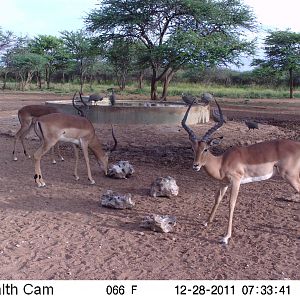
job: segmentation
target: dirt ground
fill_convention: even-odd
[[[207,230],[201,225],[206,219],[213,205],[214,195],[218,188],[218,182],[210,178],[204,171],[196,172],[191,169],[193,156],[186,132],[179,126],[155,125],[115,125],[115,132],[118,139],[118,149],[110,156],[110,162],[127,159],[134,167],[136,172],[128,180],[118,180],[105,177],[91,154],[91,166],[96,185],[90,185],[87,179],[85,164],[81,153],[79,169],[80,181],[75,181],[73,176],[74,156],[70,145],[61,145],[65,161],[52,165],[49,153],[42,158],[42,171],[47,185],[44,189],[36,187],[33,177],[34,173],[33,161],[24,157],[19,143],[18,148],[18,161],[12,161],[13,136],[19,127],[16,111],[25,105],[42,103],[46,100],[71,97],[47,94],[11,93],[0,93],[0,150],[1,154],[0,187],[0,279],[7,279],[212,279],[300,279],[299,230],[299,218],[300,200],[290,200],[294,192],[288,183],[277,177],[267,181],[242,185],[235,210],[233,236],[228,246],[219,245],[219,240],[226,230],[228,215],[228,194],[221,204],[214,222]],[[219,132],[224,136],[224,143],[214,150],[219,154],[231,145],[254,143],[258,141],[285,137],[300,140],[300,100],[240,100],[219,99],[228,120]],[[173,233],[158,233],[139,227],[143,218],[153,213],[176,216],[178,222]],[[122,193],[130,193],[136,204],[132,210],[114,210],[100,206],[100,196],[109,189]],[[171,198],[152,198],[149,194],[150,185],[158,176],[174,176],[179,187],[179,196]],[[105,149],[112,144],[110,125],[96,125],[96,129]],[[246,118],[260,120],[260,130],[248,131],[242,120]],[[25,141],[32,154],[38,146],[38,139],[33,134]],[[191,127],[200,137],[213,123]]]

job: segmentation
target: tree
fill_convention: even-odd
[[[8,31],[4,32],[0,26],[0,53],[6,49],[7,48],[11,46],[15,40],[15,37],[11,31]]]
[[[5,89],[6,87],[7,73],[7,68],[5,68],[5,57],[1,57],[1,55],[2,53],[3,55],[4,51],[8,51],[9,48],[13,46],[13,45],[16,40],[16,38],[11,31],[8,31],[4,32],[0,26],[0,59],[1,58],[0,63],[0,76],[3,76],[3,84],[2,89]]]
[[[111,64],[114,70],[115,74],[117,78],[118,84],[121,90],[125,89],[126,82],[126,78],[129,72],[133,67],[133,62],[134,56],[133,54],[135,49],[133,43],[127,40],[121,39],[115,39],[107,51],[106,55],[110,64]]]
[[[45,74],[47,86],[48,90],[50,88],[51,74],[56,70],[59,65],[59,60],[61,60],[61,55],[63,51],[63,44],[62,40],[54,36],[48,35],[39,35],[38,37],[34,38],[34,40],[30,42],[29,46],[32,53],[41,54],[47,61],[45,65]],[[39,73],[38,75],[38,80],[41,88],[41,78]]]
[[[47,62],[46,58],[44,56],[34,53],[27,52],[21,53],[23,52],[17,53],[19,52],[15,53],[12,53],[10,56],[9,68],[13,70],[16,73],[20,80],[21,85],[21,89],[23,92],[26,87],[31,81],[33,77],[34,73],[37,73],[41,71],[45,66]]]
[[[265,45],[264,49],[265,55],[265,59],[257,59],[253,60],[252,65],[257,66],[266,71],[273,72],[288,72],[289,76],[289,80],[290,98],[293,98],[293,78],[294,72],[300,69],[300,33],[291,32],[288,30],[284,31],[277,31],[271,32],[265,39]]]
[[[6,72],[10,71],[16,76],[17,80],[20,80],[20,86],[23,91],[29,83],[30,85],[33,76],[39,72],[44,68],[47,61],[43,56],[35,53],[30,52],[29,46],[30,40],[26,37],[18,37],[14,39],[13,47],[8,48],[6,52],[2,57],[1,60],[5,67]],[[5,87],[5,80],[4,82],[3,90]]]
[[[157,88],[158,82],[163,81],[164,87],[161,99],[165,100],[169,83],[176,71],[186,64],[199,64],[205,66],[210,66],[225,63],[233,63],[238,64],[237,57],[242,52],[251,53],[253,43],[244,41],[242,31],[254,28],[254,17],[250,9],[239,0],[134,0],[103,0],[99,8],[92,10],[86,18],[87,29],[98,35],[100,43],[108,43],[113,40],[122,38],[141,42],[143,46],[140,54],[147,62],[152,71],[151,88],[151,99],[158,99]]]
[[[80,82],[80,91],[82,94],[83,90],[84,78],[85,74],[89,67],[94,61],[93,59],[96,57],[99,51],[95,46],[91,38],[87,37],[85,32],[82,30],[75,32],[71,31],[71,32],[66,31],[62,32],[62,38],[64,42],[65,48],[66,46],[66,51],[70,53],[70,57],[75,60],[78,64],[79,68]]]

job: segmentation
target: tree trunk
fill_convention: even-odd
[[[157,71],[155,67],[152,67],[152,71],[151,86],[151,100],[156,100],[158,99],[157,90]]]
[[[122,90],[125,90],[126,86],[126,81],[127,73],[123,73],[125,74],[122,74]]]
[[[24,87],[25,88],[29,85],[30,87],[33,75],[31,71],[29,71],[28,70],[27,75]]]
[[[141,89],[143,88],[143,82],[144,74],[144,70],[143,70],[141,71],[140,71],[138,79],[138,88]]]
[[[40,90],[41,88],[42,90],[42,81],[40,72],[38,72],[37,75],[37,84]]]
[[[289,70],[289,81],[290,95],[291,100],[293,97],[293,70],[291,67]]]
[[[83,63],[81,59],[80,64],[80,92],[82,95],[83,91],[84,78],[83,69]]]
[[[116,78],[119,89],[122,90],[121,76],[119,76],[118,72],[116,69],[115,74]]]
[[[50,73],[49,66],[46,66],[45,72],[46,70],[45,74],[45,78],[47,85],[47,89],[51,88],[50,87]]]
[[[64,86],[65,82],[65,73],[66,72],[62,71],[62,83]]]
[[[93,75],[90,75],[89,78],[89,84],[90,90],[92,90],[93,80]]]
[[[4,77],[2,89],[5,90],[6,89],[7,77],[7,72],[5,72],[4,75]]]
[[[25,87],[25,79],[21,72],[19,74],[20,81],[19,82],[19,89],[22,91],[24,91]]]
[[[164,80],[163,86],[163,90],[162,95],[160,100],[162,101],[166,101],[167,93],[169,85],[169,84],[175,73],[175,71],[174,70],[170,70],[170,71],[166,73]]]

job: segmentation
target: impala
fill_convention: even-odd
[[[60,112],[56,108],[48,106],[42,105],[28,105],[21,108],[18,112],[18,118],[21,126],[20,128],[15,135],[14,140],[13,156],[13,160],[17,161],[16,150],[16,145],[18,140],[20,139],[23,149],[24,154],[29,158],[30,158],[30,156],[27,152],[25,147],[24,140],[25,136],[29,133],[31,128],[33,127],[34,121],[37,118],[41,116],[53,113],[55,113]],[[64,160],[60,153],[59,147],[57,144],[58,155],[60,156],[61,160]],[[54,150],[53,148],[52,157],[52,163],[56,163],[55,159],[54,158]]]
[[[35,170],[35,180],[39,187],[45,186],[45,183],[42,177],[40,162],[43,155],[48,152],[50,148],[60,141],[66,142],[70,142],[77,146],[77,147],[74,147],[76,160],[74,174],[77,181],[79,179],[77,171],[78,162],[78,145],[82,148],[87,168],[88,178],[93,185],[95,182],[91,174],[88,150],[90,148],[96,157],[99,164],[102,165],[105,175],[107,175],[108,163],[108,153],[104,152],[101,146],[100,142],[95,133],[94,127],[90,121],[84,117],[59,113],[54,113],[52,114],[42,116],[36,120],[34,129],[36,133],[42,141],[41,145],[34,154]],[[112,133],[115,143],[111,151],[116,150],[117,142],[112,129]]]
[[[186,124],[186,120],[193,102],[188,108],[182,121],[182,125],[189,135],[194,153],[193,169],[199,172],[202,166],[211,177],[221,181],[221,185],[215,197],[215,203],[207,221],[204,225],[205,227],[213,221],[217,209],[228,188],[231,188],[227,234],[222,238],[221,242],[227,244],[229,239],[232,235],[232,226],[234,210],[240,187],[240,185],[252,182],[266,180],[272,177],[273,175],[278,174],[290,184],[298,194],[300,190],[300,142],[289,140],[274,140],[262,142],[245,147],[237,146],[229,148],[226,152],[219,156],[215,156],[208,150],[217,140],[212,138],[212,134],[222,126],[224,122],[223,114],[219,105],[216,101],[219,112],[220,118],[219,122],[206,132],[202,138],[198,139],[194,132]]]

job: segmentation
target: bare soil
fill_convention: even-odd
[[[286,182],[277,177],[267,181],[248,184],[241,187],[235,212],[233,236],[228,246],[219,245],[219,238],[225,234],[228,217],[228,195],[221,204],[214,222],[207,230],[201,225],[206,219],[213,205],[215,193],[218,189],[218,182],[210,178],[204,171],[195,172],[191,169],[193,156],[186,132],[179,126],[155,125],[114,125],[118,141],[118,149],[110,156],[110,161],[127,160],[134,166],[136,172],[128,180],[118,180],[105,177],[91,154],[91,166],[96,185],[89,185],[82,153],[79,167],[80,181],[75,181],[73,176],[74,158],[71,145],[61,145],[65,161],[52,165],[49,153],[42,158],[42,171],[47,185],[44,189],[36,187],[33,177],[34,173],[33,161],[24,157],[20,143],[18,147],[18,161],[12,161],[13,136],[19,127],[16,111],[25,105],[40,104],[51,99],[70,99],[72,96],[59,96],[51,94],[9,93],[0,93],[0,149],[1,155],[0,184],[0,279],[7,279],[295,279],[300,280],[299,241],[300,201],[293,197],[294,191]],[[224,136],[224,144],[214,149],[215,153],[220,153],[232,145],[253,143],[263,140],[279,138],[288,138],[299,140],[300,120],[300,100],[246,100],[220,99],[221,105],[229,121],[218,132]],[[152,232],[140,227],[143,218],[153,213],[176,216],[178,222],[173,233]],[[100,196],[109,189],[122,193],[130,193],[137,204],[130,210],[114,210],[100,206]],[[175,178],[179,187],[179,195],[173,198],[152,198],[149,194],[150,185],[157,177],[170,175]],[[110,124],[104,125],[95,124],[97,134],[101,139],[104,148],[109,148],[112,143]],[[259,120],[260,130],[249,131],[242,121],[246,118]],[[26,141],[31,154],[37,149],[39,142],[32,132]],[[193,126],[194,131],[200,136],[214,123]]]

